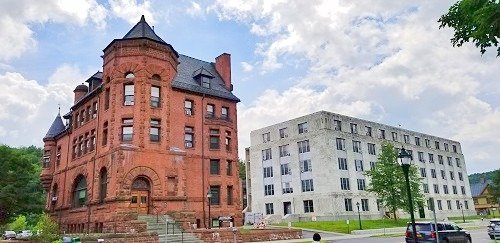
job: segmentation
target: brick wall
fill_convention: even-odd
[[[262,229],[240,230],[234,231],[230,228],[222,228],[220,229],[202,229],[192,230],[191,232],[195,234],[198,238],[208,243],[214,242],[234,242],[234,238],[236,238],[236,242],[249,242],[268,241],[277,240],[302,239],[302,230],[294,229]]]

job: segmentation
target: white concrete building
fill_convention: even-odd
[[[379,206],[376,195],[365,191],[370,182],[363,173],[375,166],[383,141],[391,141],[397,148],[402,146],[413,153],[413,163],[419,167],[422,180],[422,190],[427,198],[432,197],[436,200],[437,218],[461,216],[460,203],[463,207],[466,215],[475,213],[468,180],[464,157],[459,142],[430,135],[324,111],[322,111],[260,129],[251,132],[251,146],[247,154],[248,193],[252,212],[265,214],[270,221],[278,221],[283,219],[296,220],[310,220],[313,216],[320,220],[344,219],[357,217],[357,202],[363,218],[381,218],[386,210]],[[417,206],[416,218],[431,218],[432,214],[428,206]]]

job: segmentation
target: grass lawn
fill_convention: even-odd
[[[485,219],[496,218],[492,215],[472,215],[470,216],[465,216],[465,219],[468,220],[475,220],[483,218]],[[451,221],[457,222],[461,222],[460,220],[464,219],[460,216],[456,217],[449,217],[448,219]],[[499,219],[500,217],[499,215],[494,215],[497,216]]]
[[[335,221],[297,222],[292,222],[292,227],[304,228],[309,229],[342,233],[350,233],[350,231],[359,229],[359,222],[356,220],[350,220],[349,231],[345,220],[340,221]],[[362,220],[362,229],[377,229],[384,228],[403,227],[407,225],[408,219],[401,219],[396,221],[389,219],[382,219],[378,220]],[[287,226],[287,223],[277,224],[280,226]]]

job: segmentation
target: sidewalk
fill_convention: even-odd
[[[380,229],[359,230],[355,230],[350,234],[346,234],[328,231],[314,230],[295,227],[290,228],[297,229],[303,229],[303,238],[301,239],[286,240],[270,241],[264,241],[262,242],[274,243],[278,242],[279,243],[305,242],[311,241],[313,233],[320,233],[322,240],[338,240],[353,239],[366,238],[374,236],[389,234],[404,234],[406,227],[400,227]],[[479,220],[472,220],[465,223],[455,222],[458,225],[464,228],[475,227],[484,227],[488,224],[487,220],[483,221]],[[271,226],[278,228],[288,228],[285,226]]]

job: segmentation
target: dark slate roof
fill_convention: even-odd
[[[58,114],[50,127],[44,138],[44,139],[53,138],[65,130],[65,126],[60,115],[61,114]]]
[[[88,87],[86,85],[82,84],[81,84],[77,86],[74,91],[88,92]]]
[[[490,180],[485,181],[487,182],[481,183],[482,182],[473,184],[470,185],[471,191],[472,198],[473,197],[477,197],[481,195],[481,194],[488,185],[492,183],[491,182]]]
[[[177,73],[172,82],[172,87],[193,92],[226,99],[238,102],[241,100],[234,95],[233,93],[226,88],[224,82],[218,73],[215,68],[214,63],[207,62],[183,55],[179,55],[179,59],[178,57],[179,64],[177,68]],[[209,88],[202,87],[200,83],[196,80],[195,80],[193,75],[199,70],[203,71],[204,70],[213,76],[211,80],[211,84]]]
[[[193,78],[197,78],[196,77],[201,75],[202,76],[211,77],[209,78],[214,78],[214,75],[213,75],[203,67],[200,68],[193,73]]]
[[[144,38],[142,37],[148,38],[152,40],[166,44],[168,44],[158,36],[145,20],[145,19],[144,15],[142,15],[140,20],[125,36],[121,39],[125,39]]]
[[[90,81],[92,79],[97,79],[102,80],[103,74],[101,71],[97,71],[96,73],[89,78],[86,82]]]

